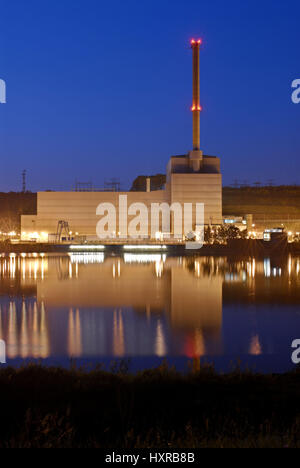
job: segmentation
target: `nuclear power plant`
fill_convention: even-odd
[[[191,39],[191,45],[193,56],[193,99],[191,108],[193,119],[193,148],[186,155],[172,156],[167,165],[167,171],[166,184],[163,190],[152,191],[149,182],[145,192],[90,191],[80,192],[39,192],[37,196],[37,214],[22,216],[21,221],[21,235],[23,241],[35,240],[42,242],[53,241],[58,232],[58,227],[63,228],[71,233],[88,241],[97,241],[96,227],[100,219],[96,212],[99,204],[106,203],[113,204],[119,214],[114,232],[111,232],[111,237],[118,237],[119,232],[128,229],[120,224],[131,222],[127,212],[123,214],[124,206],[119,203],[120,196],[127,195],[127,204],[144,203],[150,209],[151,205],[167,203],[171,206],[175,203],[196,205],[200,203],[204,204],[204,225],[222,225],[222,178],[220,168],[220,158],[204,155],[200,145],[200,117],[201,113],[200,92],[200,55],[201,39]],[[149,239],[153,238],[153,230],[151,230],[151,220],[148,219],[148,232],[140,236]],[[171,234],[174,229],[174,220],[170,211],[170,224]],[[193,212],[193,229],[196,229],[196,216]],[[160,226],[160,230],[163,236],[163,226]],[[183,237],[188,233],[183,231]]]

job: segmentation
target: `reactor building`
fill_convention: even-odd
[[[193,148],[186,155],[172,156],[168,162],[166,184],[163,190],[152,191],[149,182],[145,192],[90,191],[50,192],[37,192],[37,215],[22,215],[21,220],[21,237],[23,241],[34,240],[45,242],[50,241],[58,231],[58,225],[68,226],[73,235],[86,238],[88,242],[97,240],[96,226],[99,221],[99,215],[97,215],[97,207],[103,203],[111,203],[118,209],[124,209],[119,203],[120,195],[127,195],[128,205],[135,203],[143,203],[150,208],[152,203],[161,204],[166,203],[170,205],[174,203],[187,204],[204,203],[204,225],[222,225],[222,177],[220,167],[220,158],[204,155],[200,145],[200,116],[201,112],[200,95],[200,55],[201,39],[191,39],[191,45],[193,56],[193,100],[191,109],[193,118]],[[124,229],[124,226],[120,226],[118,221],[116,227],[116,231],[113,235]],[[146,237],[153,237],[151,230],[151,220],[149,219],[149,230]],[[128,223],[131,219],[127,212],[125,217],[121,215],[118,219],[126,219]],[[170,218],[171,232],[173,228],[172,213]],[[197,218],[193,218],[195,224]],[[187,234],[183,232],[183,236]]]

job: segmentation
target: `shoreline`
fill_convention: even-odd
[[[184,243],[179,245],[178,244],[164,243],[157,244],[153,243],[119,243],[77,244],[27,243],[0,243],[0,254],[45,254],[50,253],[57,254],[80,253],[104,253],[108,254],[121,255],[125,253],[155,254],[159,253],[164,254],[180,256],[225,256],[229,255],[258,257],[268,255],[275,256],[296,255],[300,255],[300,243],[294,243],[288,244],[265,242],[261,240],[241,240],[239,239],[230,241],[226,244],[205,244],[201,249],[187,249]]]

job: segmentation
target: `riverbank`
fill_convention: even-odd
[[[175,244],[167,243],[163,244],[153,243],[138,243],[134,244],[108,243],[89,245],[91,244],[75,244],[75,245],[64,243],[59,244],[47,243],[0,243],[0,253],[7,254],[13,253],[17,254],[52,253],[60,254],[65,253],[89,253],[104,252],[108,254],[112,254],[121,255],[125,253],[139,253],[143,254],[156,253],[166,253],[180,256],[193,255],[207,256],[212,255],[219,256],[236,255],[243,256],[262,257],[270,255],[283,255],[287,254],[300,255],[300,243],[274,243],[251,239],[239,239],[235,240],[231,240],[226,244],[205,244],[201,249],[186,248],[186,244]]]
[[[90,372],[76,369],[48,368],[32,365],[19,369],[6,368],[0,369],[0,393],[1,403],[0,447],[87,447],[110,448],[170,448],[227,447],[300,447],[300,370],[282,375],[260,375],[237,371],[224,375],[217,375],[210,366],[199,369],[200,361],[194,361],[188,374],[180,374],[164,365],[154,370],[149,370],[133,375],[127,373],[126,363],[122,363],[111,371],[95,370]]]

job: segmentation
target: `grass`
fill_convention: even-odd
[[[300,447],[300,370],[283,375],[261,375],[248,372],[243,373],[238,370],[226,375],[217,375],[211,367],[199,368],[199,362],[195,362],[187,374],[180,374],[165,364],[158,368],[144,371],[135,375],[129,374],[124,363],[110,371],[99,369],[87,372],[83,369],[46,368],[38,365],[29,365],[21,369],[3,368],[0,373],[1,422],[0,429],[0,447],[50,448],[59,447],[144,448],[250,447]]]

